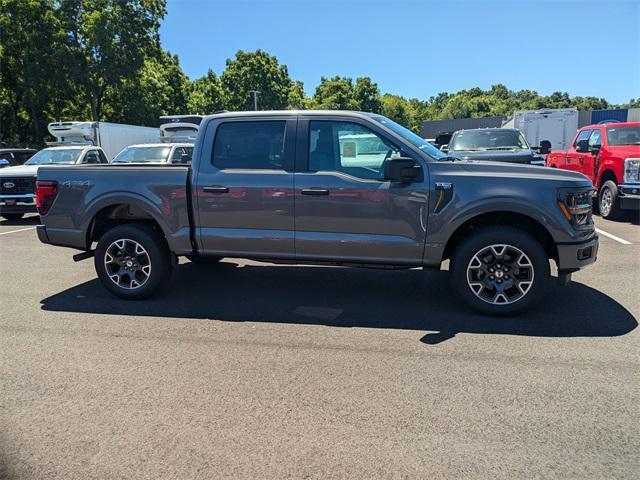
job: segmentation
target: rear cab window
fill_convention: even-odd
[[[282,170],[288,170],[292,167],[290,159],[285,154],[285,135],[287,122],[283,120],[249,120],[245,121],[234,121],[221,123],[217,128],[215,136],[212,158],[213,165],[219,169]]]

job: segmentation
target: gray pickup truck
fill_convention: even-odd
[[[542,300],[550,275],[550,258],[556,262],[561,283],[569,282],[571,273],[597,260],[598,242],[591,216],[593,185],[583,174],[531,166],[453,159],[405,128],[378,114],[335,111],[275,111],[216,114],[203,119],[197,138],[191,167],[126,165],[42,167],[38,173],[37,202],[42,221],[37,230],[41,242],[83,250],[74,259],[94,257],[96,271],[105,288],[121,298],[137,299],[149,296],[167,284],[177,257],[184,256],[199,264],[215,263],[225,256],[273,262],[392,268],[440,268],[447,259],[453,288],[462,301],[484,314],[512,315]]]

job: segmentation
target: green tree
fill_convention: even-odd
[[[359,110],[360,106],[354,98],[354,90],[352,78],[336,76],[331,78],[321,77],[320,83],[316,88],[313,98],[313,108],[317,109],[336,110]]]
[[[409,102],[403,97],[390,94],[384,94],[381,98],[381,113],[392,120],[408,128],[411,128],[413,124],[413,113]]]
[[[110,89],[105,97],[104,118],[110,121],[143,125],[157,125],[161,115],[187,113],[188,80],[179,65],[178,57],[163,51],[155,57],[150,57],[145,60],[141,69],[131,78],[124,79],[120,87]]]
[[[91,115],[94,120],[102,119],[104,100],[110,89],[120,88],[127,79],[134,78],[143,67],[146,57],[154,57],[159,51],[159,23],[166,13],[164,0],[66,0],[59,3],[59,17],[64,20],[63,27],[67,35],[67,42],[70,56],[69,61],[74,67],[70,75],[81,88],[83,95],[90,107]]]
[[[254,52],[245,52],[241,50],[236,53],[235,59],[227,59],[226,67],[220,78],[228,108],[232,110],[253,110],[254,106],[251,90],[259,90],[258,99],[259,110],[287,109],[289,102],[289,96],[294,85],[288,74],[287,65],[280,65],[276,57],[259,49]]]
[[[377,84],[372,81],[370,77],[358,77],[353,88],[353,99],[357,107],[361,111],[375,113],[380,113],[381,109],[380,92]]]
[[[306,109],[310,108],[310,99],[306,95],[304,91],[304,86],[302,81],[296,81],[290,90],[288,99],[288,103],[287,108],[292,109]]]
[[[187,105],[187,109],[190,113],[211,114],[217,111],[225,109],[225,103],[222,86],[220,80],[210,68],[206,75],[191,82],[189,89]]]

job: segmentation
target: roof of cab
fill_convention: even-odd
[[[205,119],[231,118],[242,117],[258,117],[281,116],[295,116],[299,115],[312,116],[324,116],[328,115],[337,116],[354,116],[369,117],[378,116],[378,114],[366,112],[351,111],[343,110],[266,110],[262,111],[250,111],[224,112],[206,116]]]

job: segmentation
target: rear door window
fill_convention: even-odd
[[[218,126],[215,137],[212,162],[219,169],[288,169],[284,153],[285,121],[241,121],[223,123]]]

